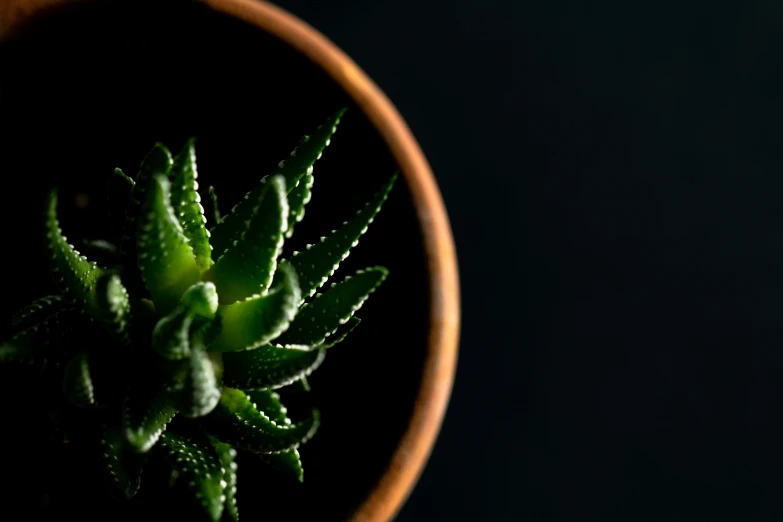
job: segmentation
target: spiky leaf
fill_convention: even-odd
[[[78,310],[70,308],[52,314],[42,321],[16,334],[7,341],[0,345],[0,362],[8,362],[32,364],[37,364],[46,360],[58,367],[67,359],[67,350],[74,338],[74,330],[84,328],[84,319]]]
[[[197,264],[202,272],[206,270],[212,265],[211,248],[209,241],[209,233],[206,227],[206,219],[200,196],[197,190],[198,188],[194,139],[189,139],[174,160],[171,175],[171,203],[194,252]]]
[[[222,220],[219,208],[218,198],[214,186],[210,186],[208,190],[210,197],[212,216],[216,226],[221,223]]]
[[[69,306],[61,296],[57,295],[50,295],[38,299],[14,315],[12,319],[12,329],[17,332],[33,326],[41,322],[50,316],[61,311]]]
[[[101,321],[116,338],[124,342],[128,342],[129,324],[131,310],[130,299],[127,291],[117,274],[109,272],[104,272],[96,283],[97,304],[101,311]]]
[[[288,206],[286,198],[285,183],[283,176],[275,176],[262,185],[266,188],[260,194],[247,222],[247,226],[235,242],[224,251],[218,251],[221,255],[206,277],[214,282],[217,287],[220,303],[226,305],[266,291],[272,280],[277,264],[277,258],[283,245],[284,233],[287,228]]]
[[[308,171],[288,193],[289,213],[289,221],[285,236],[286,238],[290,238],[293,234],[294,227],[296,223],[301,222],[304,217],[305,209],[306,204],[310,201],[312,193],[312,189],[314,182],[314,175]]]
[[[237,464],[235,460],[237,454],[236,450],[229,445],[220,441],[215,437],[210,436],[210,441],[215,449],[220,459],[223,471],[223,479],[225,483],[225,500],[224,509],[230,521],[234,522],[238,522],[238,512],[236,500],[237,480]]]
[[[315,291],[322,286],[338,267],[342,260],[348,256],[351,248],[357,244],[360,237],[367,229],[385,201],[397,178],[396,173],[363,209],[359,211],[354,218],[347,222],[340,228],[327,237],[322,238],[320,242],[309,246],[306,250],[296,253],[290,260],[300,278],[300,284],[304,298],[312,296]]]
[[[252,389],[278,388],[291,384],[302,377],[310,374],[322,363],[325,356],[325,350],[321,349],[313,350],[306,346],[285,346],[264,345],[251,351],[223,353],[224,372],[223,377],[225,385],[236,387],[247,390]]]
[[[218,305],[215,287],[211,282],[199,282],[194,285],[185,293],[179,306],[168,315],[158,321],[152,333],[152,345],[158,354],[168,359],[175,360],[182,359],[190,355],[190,340],[193,333],[194,320],[198,317],[214,317]]]
[[[120,245],[120,252],[126,266],[135,267],[137,262],[136,245],[138,222],[143,204],[147,198],[146,193],[156,176],[168,176],[173,162],[171,154],[167,148],[158,142],[145,157],[140,166],[127,208],[125,215],[125,222],[123,226],[123,234]]]
[[[164,176],[158,175],[151,182],[139,217],[138,230],[138,262],[142,276],[159,313],[166,314],[175,308],[184,292],[201,278],[193,251],[175,214],[170,202],[170,182]]]
[[[353,315],[362,305],[369,295],[384,281],[388,274],[388,270],[380,266],[357,272],[354,276],[347,277],[342,282],[335,284],[325,292],[317,296],[313,301],[302,306],[296,317],[287,330],[276,341],[281,344],[295,344],[316,346],[322,343]]]
[[[97,265],[105,267],[112,267],[120,264],[119,252],[116,246],[108,241],[98,239],[96,240],[83,240],[81,248],[87,258],[93,260]]]
[[[57,192],[53,191],[49,194],[46,218],[46,226],[49,252],[56,283],[62,292],[75,304],[83,305],[88,312],[95,317],[100,317],[100,310],[97,303],[96,282],[103,272],[98,266],[90,262],[70,245],[62,234],[57,217]]]
[[[65,368],[63,382],[63,392],[68,399],[75,405],[81,407],[91,406],[95,404],[94,386],[90,372],[89,359],[87,351],[82,350],[69,361]]]
[[[224,508],[226,483],[223,477],[221,460],[209,441],[181,435],[172,431],[167,431],[160,437],[171,462],[209,517],[214,522],[219,522]]]
[[[291,425],[291,421],[287,416],[287,410],[281,402],[279,394],[271,390],[253,390],[246,393],[256,409],[263,413],[273,421],[279,424]],[[292,449],[279,453],[262,455],[263,460],[270,465],[284,473],[292,476],[302,483],[303,479],[303,469],[300,456],[297,449]]]
[[[343,108],[317,128],[313,135],[303,137],[296,148],[290,153],[289,157],[279,163],[272,175],[282,175],[285,179],[287,190],[291,191],[306,173],[312,174],[314,164],[328,144],[345,110]],[[224,216],[220,225],[214,228],[211,241],[216,252],[221,253],[231,246],[244,230],[244,223],[252,216],[254,203],[259,197],[263,187],[259,185],[246,195],[244,199],[232,209],[228,215]]]
[[[211,412],[220,400],[220,391],[212,362],[204,347],[199,343],[193,343],[191,347],[190,356],[183,361],[183,377],[181,389],[177,394],[177,407],[183,416],[191,418],[204,416]]]
[[[133,190],[135,182],[119,168],[115,168],[108,180],[108,207],[109,217],[112,228],[116,234],[116,238],[121,239],[125,224],[126,214]]]
[[[107,479],[120,494],[127,499],[132,498],[139,489],[143,464],[143,457],[126,452],[123,436],[123,431],[120,426],[109,426],[104,424],[102,428],[101,451],[101,459]]]
[[[207,429],[221,440],[236,447],[259,453],[273,453],[295,448],[309,439],[318,428],[318,412],[314,411],[311,418],[296,424],[278,424],[256,409],[245,393],[237,389],[224,387],[219,404],[211,415],[205,418]]]
[[[210,351],[234,351],[254,349],[275,339],[287,328],[296,314],[301,297],[296,274],[288,263],[282,263],[279,268],[275,277],[275,283],[266,294],[218,308],[219,320],[222,327],[210,347]]]
[[[358,317],[352,315],[347,322],[339,326],[333,334],[328,337],[328,342],[324,342],[321,346],[323,348],[330,348],[340,343],[358,326],[361,321]]]
[[[156,393],[157,390],[144,389],[143,382],[138,382],[129,388],[123,402],[123,429],[125,439],[136,452],[144,453],[150,450],[155,444],[175,415],[176,410],[169,396],[164,393]]]

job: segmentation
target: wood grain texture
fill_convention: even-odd
[[[324,36],[304,22],[274,5],[257,0],[198,0],[215,10],[228,14],[275,36],[306,56],[330,75],[346,92],[368,117],[387,143],[412,193],[423,233],[428,261],[431,307],[428,353],[412,417],[386,471],[371,493],[353,514],[352,520],[358,522],[391,520],[397,512],[415,484],[427,460],[441,425],[451,391],[456,368],[460,315],[457,261],[449,222],[441,196],[428,163],[410,130],[388,98],[353,61]],[[88,0],[0,0],[0,39],[26,18],[41,10],[61,5],[84,2]]]

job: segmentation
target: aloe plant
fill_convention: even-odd
[[[50,193],[45,210],[45,231],[54,279],[62,294],[42,297],[19,312],[13,319],[14,335],[0,347],[1,362],[45,365],[47,375],[62,379],[62,391],[73,407],[92,409],[101,444],[97,450],[114,491],[130,499],[139,489],[145,460],[156,455],[164,457],[211,521],[237,520],[236,491],[237,450],[256,454],[275,467],[287,470],[301,481],[303,474],[298,447],[314,435],[319,423],[318,411],[293,423],[275,390],[293,384],[307,386],[306,377],[322,363],[327,352],[360,323],[354,314],[388,275],[383,266],[364,269],[318,293],[378,213],[394,183],[396,173],[350,221],[306,249],[282,260],[282,246],[304,214],[313,186],[313,165],[329,143],[342,115],[340,111],[299,142],[298,146],[222,219],[217,209],[217,199],[212,188],[213,226],[209,228],[198,190],[194,140],[189,140],[174,158],[162,144],[156,144],[142,162],[134,180],[117,168],[108,181],[111,215],[120,245],[95,240],[87,245],[108,262],[98,265],[74,249],[63,234],[57,218],[57,191]]]

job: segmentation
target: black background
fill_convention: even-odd
[[[781,231],[783,107],[783,8],[774,1],[715,2],[437,1],[394,0],[277,2],[320,29],[349,53],[391,97],[415,133],[432,165],[450,213],[460,261],[464,321],[457,381],[443,429],[427,469],[398,520],[783,520],[780,392],[783,235]]]

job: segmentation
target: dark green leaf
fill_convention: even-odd
[[[116,168],[109,177],[108,182],[108,209],[110,222],[117,239],[121,239],[125,225],[126,215],[134,186],[134,182],[131,178],[124,174],[121,169]]]
[[[324,348],[330,348],[340,343],[358,326],[361,321],[358,317],[352,315],[347,322],[339,326],[333,334],[329,336],[328,341],[324,343],[319,347]]]
[[[266,187],[260,194],[247,222],[247,227],[238,237],[233,244],[222,251],[216,250],[219,256],[216,263],[205,277],[213,281],[217,287],[220,303],[226,305],[265,292],[272,280],[277,263],[277,259],[283,244],[283,235],[287,227],[288,206],[286,200],[285,183],[282,176],[275,176],[262,185]]]
[[[165,392],[152,388],[145,387],[145,381],[139,377],[139,381],[129,388],[123,402],[123,427],[125,439],[136,452],[144,453],[150,450],[155,444],[175,415],[177,410],[172,403],[170,396]]]
[[[219,320],[222,327],[210,347],[209,351],[229,351],[250,350],[267,343],[279,336],[289,325],[296,314],[301,297],[296,274],[288,263],[282,263],[275,277],[275,283],[266,294],[218,308]]]
[[[314,181],[314,176],[308,172],[299,180],[297,185],[288,192],[289,213],[288,228],[285,234],[285,238],[290,238],[293,234],[294,227],[296,223],[301,222],[304,217],[305,209],[306,204],[310,201],[312,193],[312,188]]]
[[[132,498],[137,492],[140,486],[141,473],[143,465],[143,458],[126,451],[123,438],[122,430],[119,426],[111,426],[103,425],[101,445],[102,455],[101,459],[107,479],[113,485],[113,489],[117,490],[127,499]]]
[[[67,349],[74,340],[74,331],[81,331],[85,326],[85,319],[77,309],[66,309],[49,316],[39,323],[16,334],[5,343],[0,344],[0,362],[7,362],[37,364],[48,361],[56,366],[62,365],[67,356]]]
[[[57,191],[52,191],[49,196],[46,223],[48,247],[55,279],[61,291],[75,304],[84,305],[86,310],[95,317],[100,317],[100,311],[97,304],[96,285],[97,278],[104,272],[98,266],[90,262],[70,245],[62,234],[56,214],[57,202]]]
[[[183,436],[170,430],[163,433],[161,439],[170,460],[182,478],[212,521],[218,522],[222,514],[226,500],[226,490],[227,484],[224,479],[221,460],[209,441]]]
[[[183,361],[184,367],[182,386],[177,395],[177,407],[183,416],[191,418],[205,416],[213,410],[220,399],[220,391],[212,362],[202,344],[192,343],[189,357]]]
[[[173,360],[178,360],[189,356],[191,352],[190,347],[195,317],[213,317],[217,308],[217,296],[214,285],[209,282],[198,282],[185,292],[180,305],[168,315],[158,321],[152,333],[152,344],[157,353],[163,357]]]
[[[351,248],[357,244],[360,237],[366,230],[382,206],[395,182],[397,176],[396,173],[365,207],[357,213],[355,217],[329,236],[321,239],[319,243],[310,246],[304,251],[296,253],[290,260],[300,278],[300,284],[304,298],[312,296],[315,291],[322,286],[338,267],[341,262],[348,255]]]
[[[91,406],[95,404],[95,399],[93,382],[90,373],[88,354],[84,349],[68,362],[65,368],[63,382],[63,392],[68,399],[75,405],[81,407]]]
[[[296,148],[290,153],[289,157],[279,163],[272,175],[282,175],[285,179],[287,190],[291,191],[306,173],[312,174],[313,165],[329,142],[345,110],[343,108],[316,129],[313,135],[303,137]],[[240,201],[213,231],[211,242],[216,252],[221,253],[230,247],[240,236],[245,228],[245,223],[253,213],[253,208],[263,189],[263,185],[258,185]]]
[[[198,265],[201,271],[207,270],[212,264],[212,248],[209,242],[209,233],[206,228],[206,219],[198,190],[196,163],[194,139],[189,139],[174,160],[171,175],[171,203],[193,250]]]
[[[57,295],[50,295],[38,299],[18,312],[12,319],[12,329],[16,332],[29,328],[41,322],[50,316],[61,311],[69,306],[61,296]]]
[[[278,424],[257,410],[245,393],[240,390],[224,387],[219,404],[211,415],[205,418],[206,428],[221,440],[238,448],[260,453],[275,453],[295,448],[309,439],[318,428],[318,414],[315,410],[311,418],[296,424]]]
[[[153,179],[158,176],[168,177],[173,161],[168,149],[158,142],[147,155],[142,162],[133,187],[125,216],[125,222],[123,226],[123,234],[120,246],[120,252],[125,266],[136,266],[137,258],[136,245],[138,222],[140,216],[142,204],[147,200],[146,192],[153,183]]]
[[[214,186],[209,186],[209,192],[212,209],[213,220],[214,220],[216,226],[222,222],[221,215],[219,208],[218,199]]]
[[[315,346],[321,344],[352,316],[362,305],[368,297],[386,278],[388,271],[382,267],[375,267],[357,272],[353,277],[349,276],[341,282],[333,285],[325,292],[316,296],[313,301],[302,306],[296,317],[287,330],[275,341],[283,345],[294,344]]]
[[[300,455],[298,449],[292,449],[280,453],[270,454],[265,454],[261,455],[262,460],[274,468],[287,475],[291,476],[302,483],[304,478],[304,473]]]
[[[100,266],[111,267],[120,264],[119,252],[116,246],[107,241],[98,239],[99,240],[83,240],[82,245],[82,250],[86,256]]]
[[[153,180],[147,192],[138,223],[138,262],[142,276],[155,304],[158,313],[167,314],[176,307],[185,291],[192,285],[200,280],[200,272],[195,259],[193,251],[175,214],[170,202],[170,182],[165,177],[158,175]]]
[[[131,309],[129,296],[118,275],[114,273],[104,272],[96,283],[97,304],[100,311],[100,318],[105,327],[119,340],[123,342],[129,342],[130,317]]]
[[[229,445],[220,441],[215,437],[210,437],[210,440],[220,459],[223,472],[223,479],[226,484],[225,488],[225,512],[231,522],[238,522],[238,512],[236,500],[237,480],[237,464],[235,460],[237,454],[236,450]]]
[[[245,389],[278,388],[292,383],[304,376],[310,375],[322,362],[326,353],[324,349],[311,350],[310,347],[288,347],[264,345],[254,350],[241,352],[231,352],[223,354],[224,373],[223,377],[225,385]]]

